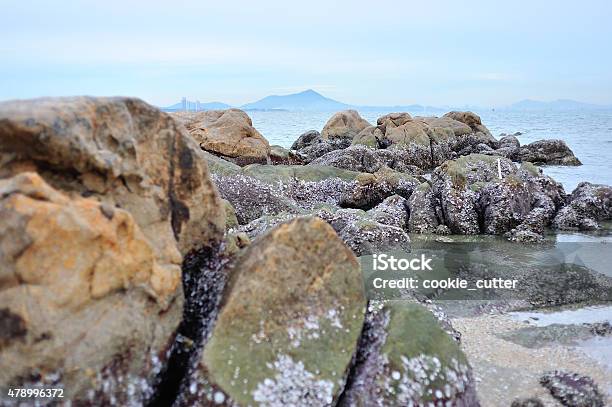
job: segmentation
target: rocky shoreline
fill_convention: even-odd
[[[137,99],[76,97],[0,103],[0,361],[0,387],[61,387],[74,405],[218,405],[307,406],[434,405],[476,406],[541,396],[543,388],[562,405],[605,405],[606,395],[596,387],[605,375],[581,366],[544,377],[538,392],[492,396],[498,389],[480,386],[475,379],[484,371],[473,344],[473,330],[492,347],[499,338],[489,339],[490,312],[481,311],[471,319],[447,317],[432,299],[408,296],[401,301],[373,301],[366,299],[358,258],[382,251],[409,251],[418,239],[449,241],[462,237],[499,236],[507,245],[547,246],[551,230],[600,231],[612,217],[612,187],[584,182],[569,194],[536,165],[581,165],[569,147],[562,140],[543,140],[522,146],[514,135],[495,138],[473,112],[451,112],[441,117],[413,117],[407,113],[388,113],[372,125],[352,110],[333,114],[321,132],[309,131],[298,137],[290,150],[270,145],[244,112],[236,110],[167,114]],[[505,300],[496,305],[498,312],[612,300],[612,277],[574,268],[561,275],[515,271],[530,284],[528,300],[515,304]],[[466,275],[495,273],[491,270],[467,269]],[[18,405],[17,400],[0,399],[5,405]],[[468,332],[469,342],[462,345],[461,334]]]

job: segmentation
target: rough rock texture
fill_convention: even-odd
[[[4,230],[10,231],[0,249],[2,260],[0,290],[9,320],[20,321],[15,332],[22,339],[4,345],[0,351],[2,360],[9,360],[17,368],[4,372],[2,383],[19,386],[37,383],[64,385],[74,399],[85,401],[90,397],[101,403],[140,403],[151,394],[150,380],[159,370],[182,310],[180,269],[184,255],[200,248],[220,244],[225,227],[225,214],[216,189],[208,177],[205,153],[172,117],[137,99],[76,97],[0,103],[0,177],[8,192],[2,194]]]
[[[213,184],[208,177],[207,166],[202,152],[188,134],[168,115],[137,99],[76,97],[72,98],[52,98],[0,103],[0,161],[4,164],[0,170],[0,179],[25,171],[36,171],[52,186],[73,195],[92,197],[111,207],[121,208],[129,212],[154,248],[158,262],[162,265],[180,265],[182,254],[200,246],[213,244],[222,237],[224,226],[224,212]]]
[[[383,305],[376,303],[371,304],[360,343],[360,351],[357,356],[353,373],[347,383],[347,387],[339,404],[341,406],[380,406],[397,405],[406,406],[447,405],[471,407],[479,405],[470,367],[465,356],[451,337],[441,329],[433,315],[421,305],[396,302],[389,302]]]
[[[517,399],[513,400],[511,406],[509,407],[544,407],[544,405],[540,399],[536,398],[529,398],[527,399]]]
[[[510,240],[533,241],[541,240],[544,227],[550,223],[557,209],[562,205],[565,195],[561,185],[551,179],[540,174],[534,167],[527,164],[518,168],[508,159],[477,154],[472,154],[444,164],[435,170],[432,177],[434,194],[441,206],[443,223],[450,228],[451,233],[466,234],[502,234],[507,233]]]
[[[243,405],[331,405],[344,387],[345,378],[355,352],[364,317],[365,301],[360,270],[356,258],[342,243],[328,225],[319,219],[302,218],[279,226],[256,241],[241,254],[233,266],[216,325],[202,355],[200,369],[202,376],[197,385],[196,391],[203,399]]]
[[[291,145],[291,150],[300,150],[304,148],[308,147],[314,144],[319,144],[324,142],[324,141],[319,132],[315,130],[309,130],[298,137],[298,139]]]
[[[376,222],[386,225],[399,227],[407,231],[408,229],[408,219],[409,215],[408,202],[405,198],[399,195],[392,195],[376,206],[368,211],[368,215]]]
[[[341,209],[336,211],[324,210],[316,211],[316,215],[330,224],[344,242],[358,257],[382,252],[398,250],[409,251],[410,247],[410,239],[407,233],[402,229],[401,225],[389,225],[389,223],[380,223],[369,216],[370,214],[362,210],[354,209]]]
[[[300,213],[300,209],[295,201],[283,195],[279,187],[274,185],[268,184],[252,177],[242,175],[230,176],[221,176],[213,174],[212,178],[219,190],[221,197],[226,200],[234,207],[237,220],[239,224],[245,224],[265,215],[275,215],[283,212]]]
[[[373,173],[385,166],[403,172],[410,174],[420,174],[421,172],[418,167],[414,164],[415,160],[411,157],[410,152],[406,149],[376,149],[362,145],[354,145],[348,148],[331,151],[312,161],[309,165],[322,165],[331,166],[352,171]]]
[[[566,230],[594,230],[599,228],[599,221],[612,219],[612,187],[605,185],[600,185],[583,182],[578,185],[569,198],[569,203],[558,212],[553,222],[553,227],[557,229]]]
[[[581,165],[581,163],[564,141],[560,140],[551,139],[549,140],[541,140],[533,142],[520,148],[520,157],[522,161],[531,162],[535,164],[558,165],[571,165],[569,166]]]
[[[540,380],[541,384],[549,390],[553,396],[561,402],[564,406],[579,407],[604,407],[604,397],[594,382],[590,377],[568,372],[555,371],[544,374]]]
[[[38,382],[50,386],[59,383],[66,389],[65,397],[83,402],[94,396],[99,403],[107,396],[116,398],[117,402],[140,402],[151,394],[150,384],[158,368],[157,357],[164,353],[179,322],[182,308],[181,271],[178,265],[158,264],[155,251],[129,213],[89,198],[69,197],[52,188],[37,173],[25,172],[0,181],[0,273],[0,297],[2,325],[11,320],[8,331],[1,334],[0,357],[7,368],[0,370],[1,387],[30,387]]]
[[[266,164],[270,151],[270,146],[267,140],[255,129],[249,116],[244,112],[238,109],[230,109],[226,110],[216,110],[193,113],[180,112],[173,115],[184,124],[191,136],[195,139],[202,149],[229,159],[240,165],[244,165],[257,162]]]
[[[337,178],[346,181],[354,181],[360,173],[329,166],[317,165],[298,166],[292,165],[265,165],[253,164],[242,168],[242,174],[256,178],[264,182],[272,184],[281,182],[285,184],[296,180],[314,182],[325,181],[333,178]]]
[[[372,126],[366,120],[361,117],[357,111],[353,110],[345,110],[347,111],[342,111],[335,114],[327,121],[321,133],[322,138],[327,140],[342,139],[352,141],[354,137],[367,127]]]
[[[397,112],[395,113],[390,113],[386,115],[382,116],[377,119],[377,126],[383,126],[384,130],[395,128],[403,125],[413,120],[410,114],[405,112]]]
[[[371,148],[385,148],[384,126],[369,126],[364,129],[353,138],[352,143],[354,145],[364,145]]]
[[[304,161],[300,155],[292,151],[286,149],[281,146],[274,145],[270,147],[270,153],[269,157],[270,159],[270,163],[274,165],[300,165],[304,164]]]
[[[412,176],[394,171],[386,167],[383,167],[372,174],[362,174],[356,178],[356,184],[353,188],[348,190],[342,195],[338,204],[342,207],[349,208],[357,208],[367,210],[372,208],[382,202],[384,199],[393,195],[399,195],[405,198],[409,198],[416,186],[420,184],[419,180]]]
[[[465,112],[453,111],[448,113],[443,116],[449,118],[465,124],[471,128],[474,133],[482,133],[489,136],[491,135],[488,129],[483,125],[479,116],[471,112]]]
[[[437,199],[430,184],[426,182],[418,186],[408,200],[409,214],[408,228],[410,232],[417,233],[434,233],[440,224],[443,218],[441,205],[439,199]]]

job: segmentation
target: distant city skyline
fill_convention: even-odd
[[[536,2],[444,1],[421,2],[389,1],[375,4],[361,0],[331,2],[320,0],[290,4],[269,0],[257,2],[236,1],[229,3],[190,0],[174,3],[159,0],[124,2],[114,0],[57,2],[4,0],[0,32],[0,100],[78,94],[136,96],[161,107],[176,103],[182,96],[203,102],[217,101],[239,106],[273,94],[281,95],[312,89],[336,100],[355,105],[505,106],[526,99],[549,101],[566,98],[593,104],[612,105],[612,56],[610,49],[612,6],[608,1],[590,0],[568,3],[545,0]]]

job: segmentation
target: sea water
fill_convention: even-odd
[[[511,134],[518,132],[522,133],[518,138],[522,145],[538,140],[555,138],[564,140],[584,165],[576,167],[552,166],[543,167],[544,172],[563,184],[566,191],[570,192],[582,181],[612,185],[612,110],[556,111],[536,111],[474,110],[496,138],[502,133]],[[299,135],[308,130],[316,130],[321,131],[324,125],[334,112],[290,111],[248,111],[254,125],[270,142],[288,148]],[[385,111],[362,110],[359,114],[374,125],[377,118],[391,112]],[[425,116],[440,116],[444,112],[435,112],[419,111],[409,114]]]

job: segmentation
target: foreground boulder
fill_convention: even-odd
[[[440,326],[430,311],[420,305],[401,302],[389,302],[378,308],[372,305],[367,317],[353,374],[339,406],[384,406],[395,405],[408,406],[447,405],[471,407],[479,405],[472,373],[466,358],[457,344]]]
[[[553,228],[564,230],[595,230],[600,227],[599,222],[612,219],[612,187],[605,185],[600,185],[583,182],[578,185],[569,198],[569,203],[558,212],[553,223]]]
[[[224,212],[214,185],[208,177],[207,165],[203,153],[189,135],[168,115],[137,99],[76,97],[72,98],[42,99],[0,103],[0,158],[3,164],[0,170],[0,179],[25,171],[36,171],[52,186],[72,195],[89,197],[129,212],[153,247],[160,264],[179,266],[183,255],[195,248],[214,244],[220,240],[224,227]]]
[[[11,340],[2,342],[0,357],[16,368],[0,372],[2,386],[61,385],[75,402],[91,402],[128,404],[141,402],[151,394],[150,379],[159,369],[182,313],[181,266],[184,255],[204,247],[217,246],[222,239],[225,226],[225,215],[217,191],[209,178],[204,154],[193,140],[172,117],[137,99],[76,97],[0,103],[0,176],[2,184],[2,218],[5,241],[1,243],[0,291],[3,321],[11,321]]]
[[[331,227],[321,220],[312,218],[302,218],[279,226],[256,241],[241,254],[233,267],[216,325],[201,357],[200,376],[193,386],[201,403],[212,402],[242,405],[331,405],[336,401],[343,388],[363,324],[365,301],[360,269],[355,257],[340,241]]]
[[[0,370],[0,384],[4,387],[31,387],[37,384],[65,388],[65,397],[74,402],[102,402],[112,399],[125,404],[142,403],[151,393],[150,385],[158,368],[158,359],[169,346],[171,337],[180,321],[182,307],[180,267],[158,263],[155,251],[129,213],[89,198],[69,197],[49,186],[36,173],[26,172],[9,179],[0,180],[0,226],[4,232],[0,236],[0,323],[8,330],[1,333],[0,357],[9,369]]]
[[[342,111],[335,114],[327,121],[321,133],[322,139],[329,140],[339,139],[352,141],[354,137],[367,127],[372,126],[366,120],[361,117],[357,111],[353,110],[345,110],[347,111]]]
[[[174,114],[177,119],[182,122],[201,148],[212,153],[223,157],[240,165],[255,163],[266,163],[270,154],[270,146],[267,140],[255,129],[249,116],[240,109],[229,109],[227,110],[216,110],[193,113],[180,112]]]
[[[533,142],[520,148],[520,159],[523,161],[531,162],[535,164],[558,165],[578,166],[582,164],[563,140],[549,139],[551,140],[541,140]]]

